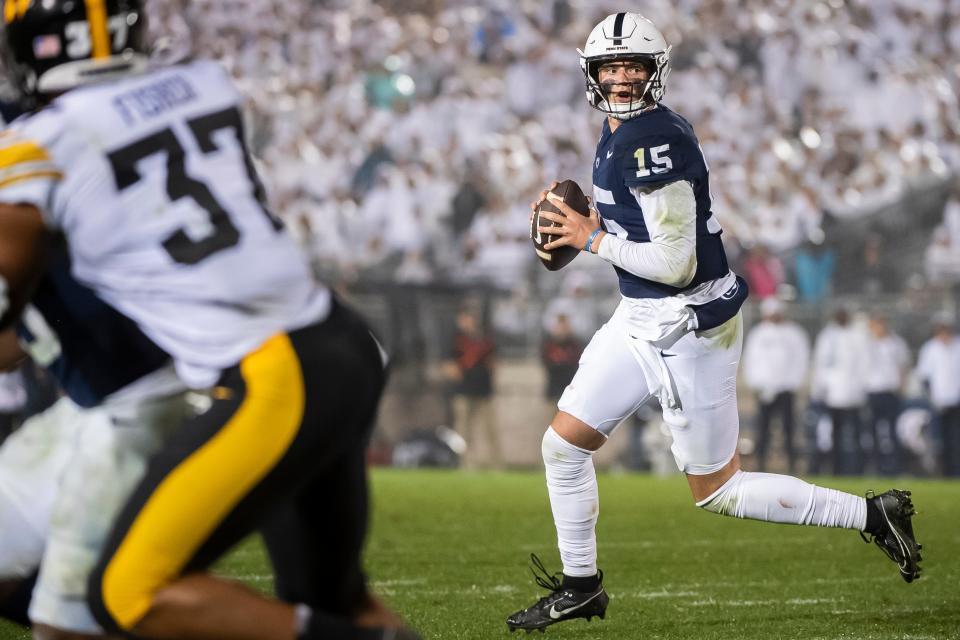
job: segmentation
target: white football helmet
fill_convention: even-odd
[[[671,47],[667,45],[664,37],[651,21],[637,13],[624,12],[610,15],[594,27],[589,36],[583,50],[577,50],[580,55],[580,64],[586,80],[586,98],[590,105],[612,117],[622,120],[630,119],[659,102],[664,95],[666,79],[669,73],[669,55]],[[598,77],[600,65],[611,60],[642,61],[650,68],[650,76],[637,98],[628,103],[609,102]]]

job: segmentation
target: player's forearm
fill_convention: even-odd
[[[621,268],[637,276],[672,286],[683,287],[691,282],[696,272],[696,201],[692,186],[689,182],[682,180],[661,186],[651,191],[643,191],[638,188],[630,189],[642,209],[645,225],[650,237],[650,242],[634,242],[608,235],[603,238],[596,253]]]
[[[30,297],[41,275],[46,262],[48,236],[39,211],[30,205],[0,205],[0,330],[10,328],[19,316]]]
[[[622,239],[607,233],[603,237],[597,252],[600,257],[628,272],[646,279],[677,287],[686,286],[694,277],[696,270],[696,259],[695,246],[674,246],[662,243],[640,243]]]
[[[0,371],[5,372],[14,371],[27,356],[26,352],[22,348],[17,338],[16,331],[12,328],[8,328],[0,331]]]

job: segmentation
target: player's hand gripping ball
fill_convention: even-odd
[[[569,244],[547,248],[547,246],[561,239],[560,235],[541,232],[539,227],[561,227],[562,223],[540,216],[543,212],[565,217],[566,214],[556,204],[560,202],[586,218],[591,218],[589,201],[579,186],[573,180],[565,180],[552,186],[551,190],[543,193],[541,198],[535,205],[531,220],[530,234],[538,257],[547,269],[553,271],[559,270],[571,262],[581,251],[582,247]]]

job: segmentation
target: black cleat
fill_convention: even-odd
[[[921,546],[916,541],[912,527],[911,519],[915,512],[910,496],[911,492],[893,489],[875,497],[872,491],[867,493],[867,500],[872,501],[882,514],[883,524],[881,531],[872,535],[870,540],[861,532],[861,536],[868,542],[872,540],[891,560],[898,564],[901,576],[908,583],[920,577]]]
[[[557,577],[547,572],[539,558],[534,554],[530,554],[533,565],[531,570],[538,585],[552,592],[532,605],[509,616],[505,621],[511,633],[518,629],[526,630],[528,634],[534,630],[544,631],[547,626],[560,622],[585,617],[589,622],[595,615],[603,620],[610,599],[602,586],[602,571],[599,575],[601,581],[595,590],[587,593],[564,587]]]

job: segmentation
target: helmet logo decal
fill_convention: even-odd
[[[33,52],[35,57],[39,60],[51,58],[55,58],[61,55],[62,49],[61,41],[59,36],[55,34],[36,36],[33,41]]]
[[[621,40],[623,23],[626,13],[618,13],[615,20],[613,35],[614,37],[613,45],[622,45],[622,38]]]

